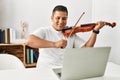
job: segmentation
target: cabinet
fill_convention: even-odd
[[[27,60],[28,56],[27,58],[27,49],[33,49],[34,52],[38,55],[39,55],[39,53],[38,49],[32,48],[29,47],[24,44],[0,44],[0,53],[6,53],[14,55],[20,59],[23,63],[25,67],[35,67],[36,65],[37,59],[32,62],[34,63],[28,63]]]

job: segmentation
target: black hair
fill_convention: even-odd
[[[52,14],[54,14],[55,11],[62,11],[67,13],[68,16],[68,12],[67,7],[66,7],[62,5],[57,5],[53,10]]]

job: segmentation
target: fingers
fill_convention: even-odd
[[[102,26],[106,25],[106,22],[104,21],[100,21],[96,23],[98,24],[96,25]]]
[[[60,46],[60,48],[65,48],[67,45],[67,40],[63,40]]]
[[[102,27],[106,25],[106,22],[104,21],[101,21],[97,22],[95,28],[93,29],[99,31]]]
[[[67,45],[67,40],[62,40],[64,39],[60,40],[56,42],[55,43],[55,47],[58,48],[65,48]]]

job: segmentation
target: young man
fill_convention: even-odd
[[[93,32],[92,32],[91,36],[87,42],[83,42],[85,41],[83,40],[75,34],[76,35],[73,35],[68,38],[63,35],[62,30],[63,29],[64,29],[67,23],[68,16],[68,12],[66,7],[61,5],[57,5],[59,6],[56,6],[53,10],[51,18],[52,22],[52,26],[46,28],[46,27],[44,28],[42,27],[30,35],[29,35],[27,40],[26,43],[29,46],[35,48],[40,48],[40,53],[39,58],[37,63],[37,67],[41,66],[43,64],[51,67],[56,66],[61,66],[63,61],[63,53],[66,47],[67,48],[73,48],[80,47],[78,48],[85,47],[93,47],[95,43],[97,35],[97,34],[101,28],[105,25],[105,22],[101,21],[97,22]]]

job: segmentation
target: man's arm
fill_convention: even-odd
[[[96,33],[92,33],[90,38],[89,39],[85,44],[83,47],[93,47],[96,41],[97,35]]]
[[[34,35],[29,35],[27,39],[25,44],[28,46],[35,48],[59,48],[63,47],[63,48],[67,45],[67,41],[65,40],[60,40],[56,42],[45,40]]]
[[[89,39],[85,44],[83,47],[93,47],[96,41],[97,36],[98,35],[94,32],[93,31]],[[99,31],[106,23],[102,21],[98,21],[100,22],[97,22],[95,28],[92,30]]]

